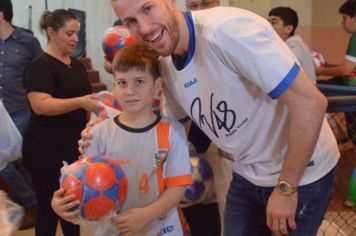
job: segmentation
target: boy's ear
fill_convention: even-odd
[[[289,36],[293,30],[293,26],[292,25],[289,25],[285,26],[285,31]]]

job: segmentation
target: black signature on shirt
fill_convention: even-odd
[[[210,97],[210,117],[205,116],[202,112],[202,103],[200,98],[198,97],[193,100],[190,111],[192,120],[197,124],[200,128],[205,125],[212,131],[217,138],[219,137],[217,130],[225,129],[229,133],[234,126],[236,119],[236,115],[233,110],[229,110],[226,101],[222,101],[218,102],[214,108],[214,102],[213,98],[215,93],[212,93]],[[199,117],[195,117],[196,114]]]

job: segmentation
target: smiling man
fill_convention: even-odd
[[[164,93],[166,98],[164,108],[165,114],[182,120],[189,116],[220,149],[233,154],[235,161],[233,178],[227,198],[224,227],[225,235],[270,235],[272,230],[276,235],[291,233],[295,235],[315,235],[325,213],[330,196],[334,174],[334,169],[339,157],[336,141],[330,128],[324,118],[327,102],[300,68],[291,52],[266,20],[248,11],[236,8],[217,7],[203,11],[187,12],[183,13],[176,8],[176,0],[116,0],[113,4],[114,10],[137,41],[146,44],[161,55],[161,74],[164,80]],[[305,207],[309,209],[308,213],[304,212]]]

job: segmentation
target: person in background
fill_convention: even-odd
[[[342,4],[339,9],[339,13],[342,15],[342,24],[345,31],[351,35],[346,52],[343,63],[339,65],[335,65],[326,67],[321,67],[316,69],[317,75],[321,75],[330,76],[340,83],[339,85],[356,86],[356,0],[349,0]],[[356,111],[349,112],[345,112],[345,116],[347,127],[347,133],[353,144],[356,145]],[[343,204],[348,207],[353,207],[354,205],[349,199]]]
[[[39,41],[31,34],[11,24],[13,16],[12,0],[0,0],[0,66],[0,98],[3,102],[6,109],[21,134],[23,134],[28,122],[30,115],[30,110],[27,97],[26,92],[23,86],[23,74],[28,64],[42,52]],[[32,188],[31,178],[28,172],[24,167],[21,158],[13,162],[7,164],[0,172],[0,176],[5,183],[10,187],[13,192],[13,199],[19,204],[24,207],[25,214],[19,229],[26,229],[34,226],[36,219],[37,202],[35,193]]]
[[[266,20],[249,11],[230,7],[217,7],[201,11],[181,12],[176,8],[176,1],[156,0],[115,0],[114,10],[137,42],[145,44],[161,55],[160,70],[164,83],[163,89],[165,98],[163,114],[181,120],[189,116],[218,147],[224,151],[232,154],[235,161],[233,177],[227,197],[224,221],[224,234],[228,236],[245,235],[271,235],[271,230],[276,236],[290,233],[294,235],[316,235],[325,213],[331,194],[336,165],[340,156],[334,136],[325,119],[326,99],[300,68],[294,55]]]
[[[54,212],[51,207],[51,201],[54,191],[59,188],[60,169],[63,161],[71,163],[78,159],[77,141],[80,137],[81,130],[85,128],[87,120],[87,111],[92,112],[100,109],[97,98],[92,92],[87,73],[83,65],[76,58],[70,57],[78,41],[79,21],[74,14],[66,10],[58,9],[53,12],[45,11],[40,20],[40,26],[47,36],[48,45],[44,53],[31,62],[25,73],[24,84],[31,107],[31,118],[23,140],[23,159],[26,166],[30,171],[37,194],[38,204],[38,217],[35,227],[36,236],[55,236],[59,217]],[[79,227],[61,219],[60,222],[64,235],[79,236]]]
[[[108,227],[106,222],[97,225],[96,236],[137,235],[143,236],[164,235],[170,235],[175,236],[182,235],[182,231],[176,208],[183,196],[186,185],[192,184],[191,170],[189,162],[188,146],[184,129],[180,123],[172,119],[155,114],[153,108],[154,96],[161,87],[161,80],[159,74],[159,66],[158,55],[146,46],[139,44],[122,48],[113,59],[114,82],[114,92],[121,104],[123,112],[113,118],[107,119],[93,127],[92,132],[93,137],[83,155],[98,155],[110,157],[115,161],[123,163],[122,167],[127,179],[128,193],[119,214],[111,219],[113,227]],[[70,221],[76,221],[80,213],[79,209],[74,212],[70,210],[79,203],[74,195],[64,196],[64,189],[59,189],[54,195],[52,203],[53,209],[63,218]]]
[[[187,0],[185,1],[186,9],[189,10],[193,11],[197,10],[201,10],[208,9],[213,7],[220,6],[220,0]]]
[[[316,83],[316,74],[313,61],[310,50],[304,41],[300,36],[295,34],[299,21],[298,16],[296,11],[289,7],[276,7],[271,10],[268,14],[268,20],[271,24],[274,29],[281,38],[288,46],[296,57],[308,78],[311,79],[313,83]]]
[[[349,0],[340,6],[339,12],[342,16],[342,24],[345,31],[351,35],[348,46],[343,63],[339,65],[336,65],[328,67],[321,67],[316,69],[317,75],[336,76],[344,76],[344,85],[352,86],[356,86],[356,73],[354,73],[356,65],[356,5],[356,0]]]
[[[350,86],[356,86],[356,0],[349,0],[340,6],[339,12],[342,16],[342,24],[345,31],[351,35],[346,53],[342,64],[330,67],[321,67],[316,69],[317,75],[334,76],[334,77],[341,76],[343,77],[343,85]],[[348,129],[348,135],[354,145],[356,145],[356,111],[351,112],[346,112],[345,116]]]

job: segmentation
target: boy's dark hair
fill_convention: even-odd
[[[122,72],[126,72],[133,69],[137,69],[141,71],[146,71],[146,69],[149,71],[155,81],[160,76],[159,71],[159,63],[158,59],[159,55],[147,46],[140,44],[133,45],[127,46],[121,49],[115,56],[113,62],[113,71]]]
[[[349,0],[347,1],[343,4],[341,6],[339,9],[339,13],[342,14],[349,15],[347,16],[354,17],[356,13],[356,0]]]
[[[0,0],[0,11],[3,12],[4,17],[6,21],[11,22],[13,17],[13,9],[11,0]]]
[[[299,21],[298,16],[296,11],[289,7],[275,7],[277,8],[273,8],[269,13],[268,16],[276,16],[280,17],[283,22],[284,26],[292,25],[293,26],[293,30],[291,31],[290,35],[294,35]]]

